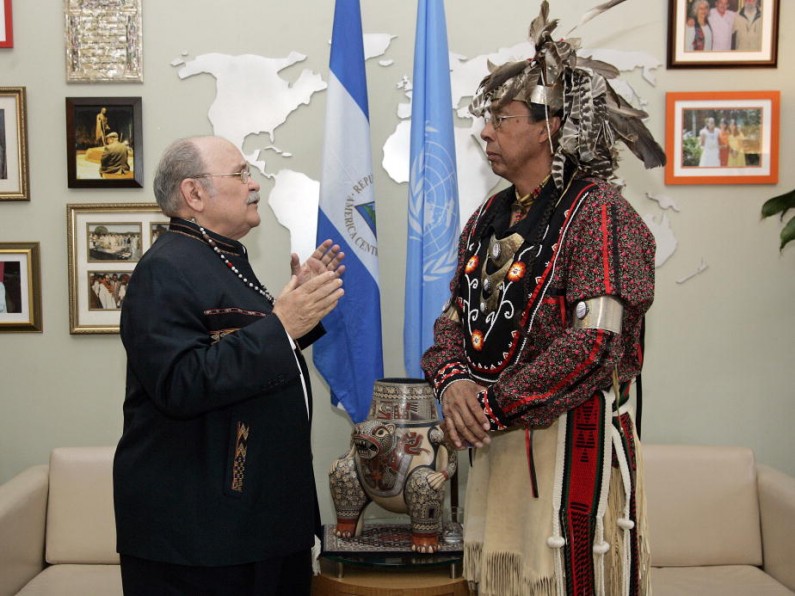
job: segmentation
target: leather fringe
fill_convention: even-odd
[[[477,596],[504,596],[508,594],[526,596],[557,596],[557,583],[554,576],[533,579],[522,576],[522,571],[524,567],[522,556],[516,553],[494,552],[488,554],[485,559],[480,559],[482,555],[481,545],[469,545],[464,548],[464,573],[466,577],[474,577],[467,574],[467,559],[473,557],[479,558],[481,575],[477,579]]]
[[[471,582],[478,583],[480,582],[480,571],[481,567],[480,563],[482,554],[482,543],[465,543],[464,547],[463,566],[463,576]]]

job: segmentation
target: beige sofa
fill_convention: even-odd
[[[25,596],[113,596],[122,594],[119,560],[115,550],[115,530],[112,491],[112,471],[113,447],[92,447],[88,448],[59,448],[52,451],[49,465],[35,466],[24,471],[0,487],[0,595],[4,596],[19,593]]]
[[[646,484],[652,558],[652,581],[654,596],[692,595],[750,596],[792,594],[795,589],[795,479],[763,465],[756,465],[750,449],[734,447],[680,446],[645,445],[643,449],[646,472]]]
[[[752,452],[745,448],[648,445],[644,447],[653,566],[652,579],[655,596],[686,595],[756,596],[791,593],[795,586],[795,479],[755,463]],[[93,448],[61,448],[53,450],[49,466],[31,467],[0,487],[0,596],[19,593],[25,596],[113,596],[122,594],[115,540],[111,478],[113,447]]]

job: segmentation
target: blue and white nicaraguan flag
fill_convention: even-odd
[[[365,419],[369,410],[374,382],[383,377],[383,363],[378,260],[369,119],[362,28],[359,0],[336,0],[331,49],[324,145],[317,228],[318,243],[330,237],[345,252],[344,295],[336,309],[323,319],[327,334],[314,344],[312,360],[330,387],[332,403],[343,407],[355,424]]]
[[[458,198],[448,49],[443,0],[419,0],[417,18],[412,95],[407,255],[405,295],[404,360],[407,375],[421,378],[420,357],[433,342],[433,325],[449,296],[449,283],[456,266],[456,253],[459,228]]]

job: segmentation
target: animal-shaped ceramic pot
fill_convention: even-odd
[[[335,532],[338,537],[349,537],[362,534],[362,511],[372,501],[391,512],[409,514],[411,522],[412,551],[432,553],[437,551],[442,523],[442,512],[446,481],[455,473],[457,462],[455,449],[446,442],[439,423],[433,391],[426,381],[419,379],[383,379],[375,382],[372,401],[367,420],[356,425],[352,433],[350,451],[332,463],[329,475],[331,492],[336,512],[337,522]]]

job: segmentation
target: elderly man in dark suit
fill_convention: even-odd
[[[300,349],[321,335],[320,320],[335,307],[342,294],[342,252],[326,240],[302,266],[293,254],[291,279],[275,300],[253,272],[240,239],[260,223],[258,184],[251,176],[244,157],[233,144],[216,136],[179,140],[166,149],[154,181],[155,194],[162,211],[171,218],[169,228],[143,256],[132,275],[122,309],[120,334],[128,356],[123,432],[114,462],[114,490],[118,543],[125,594],[292,594],[310,594],[311,550],[319,523],[310,444],[311,398],[308,374]]]

